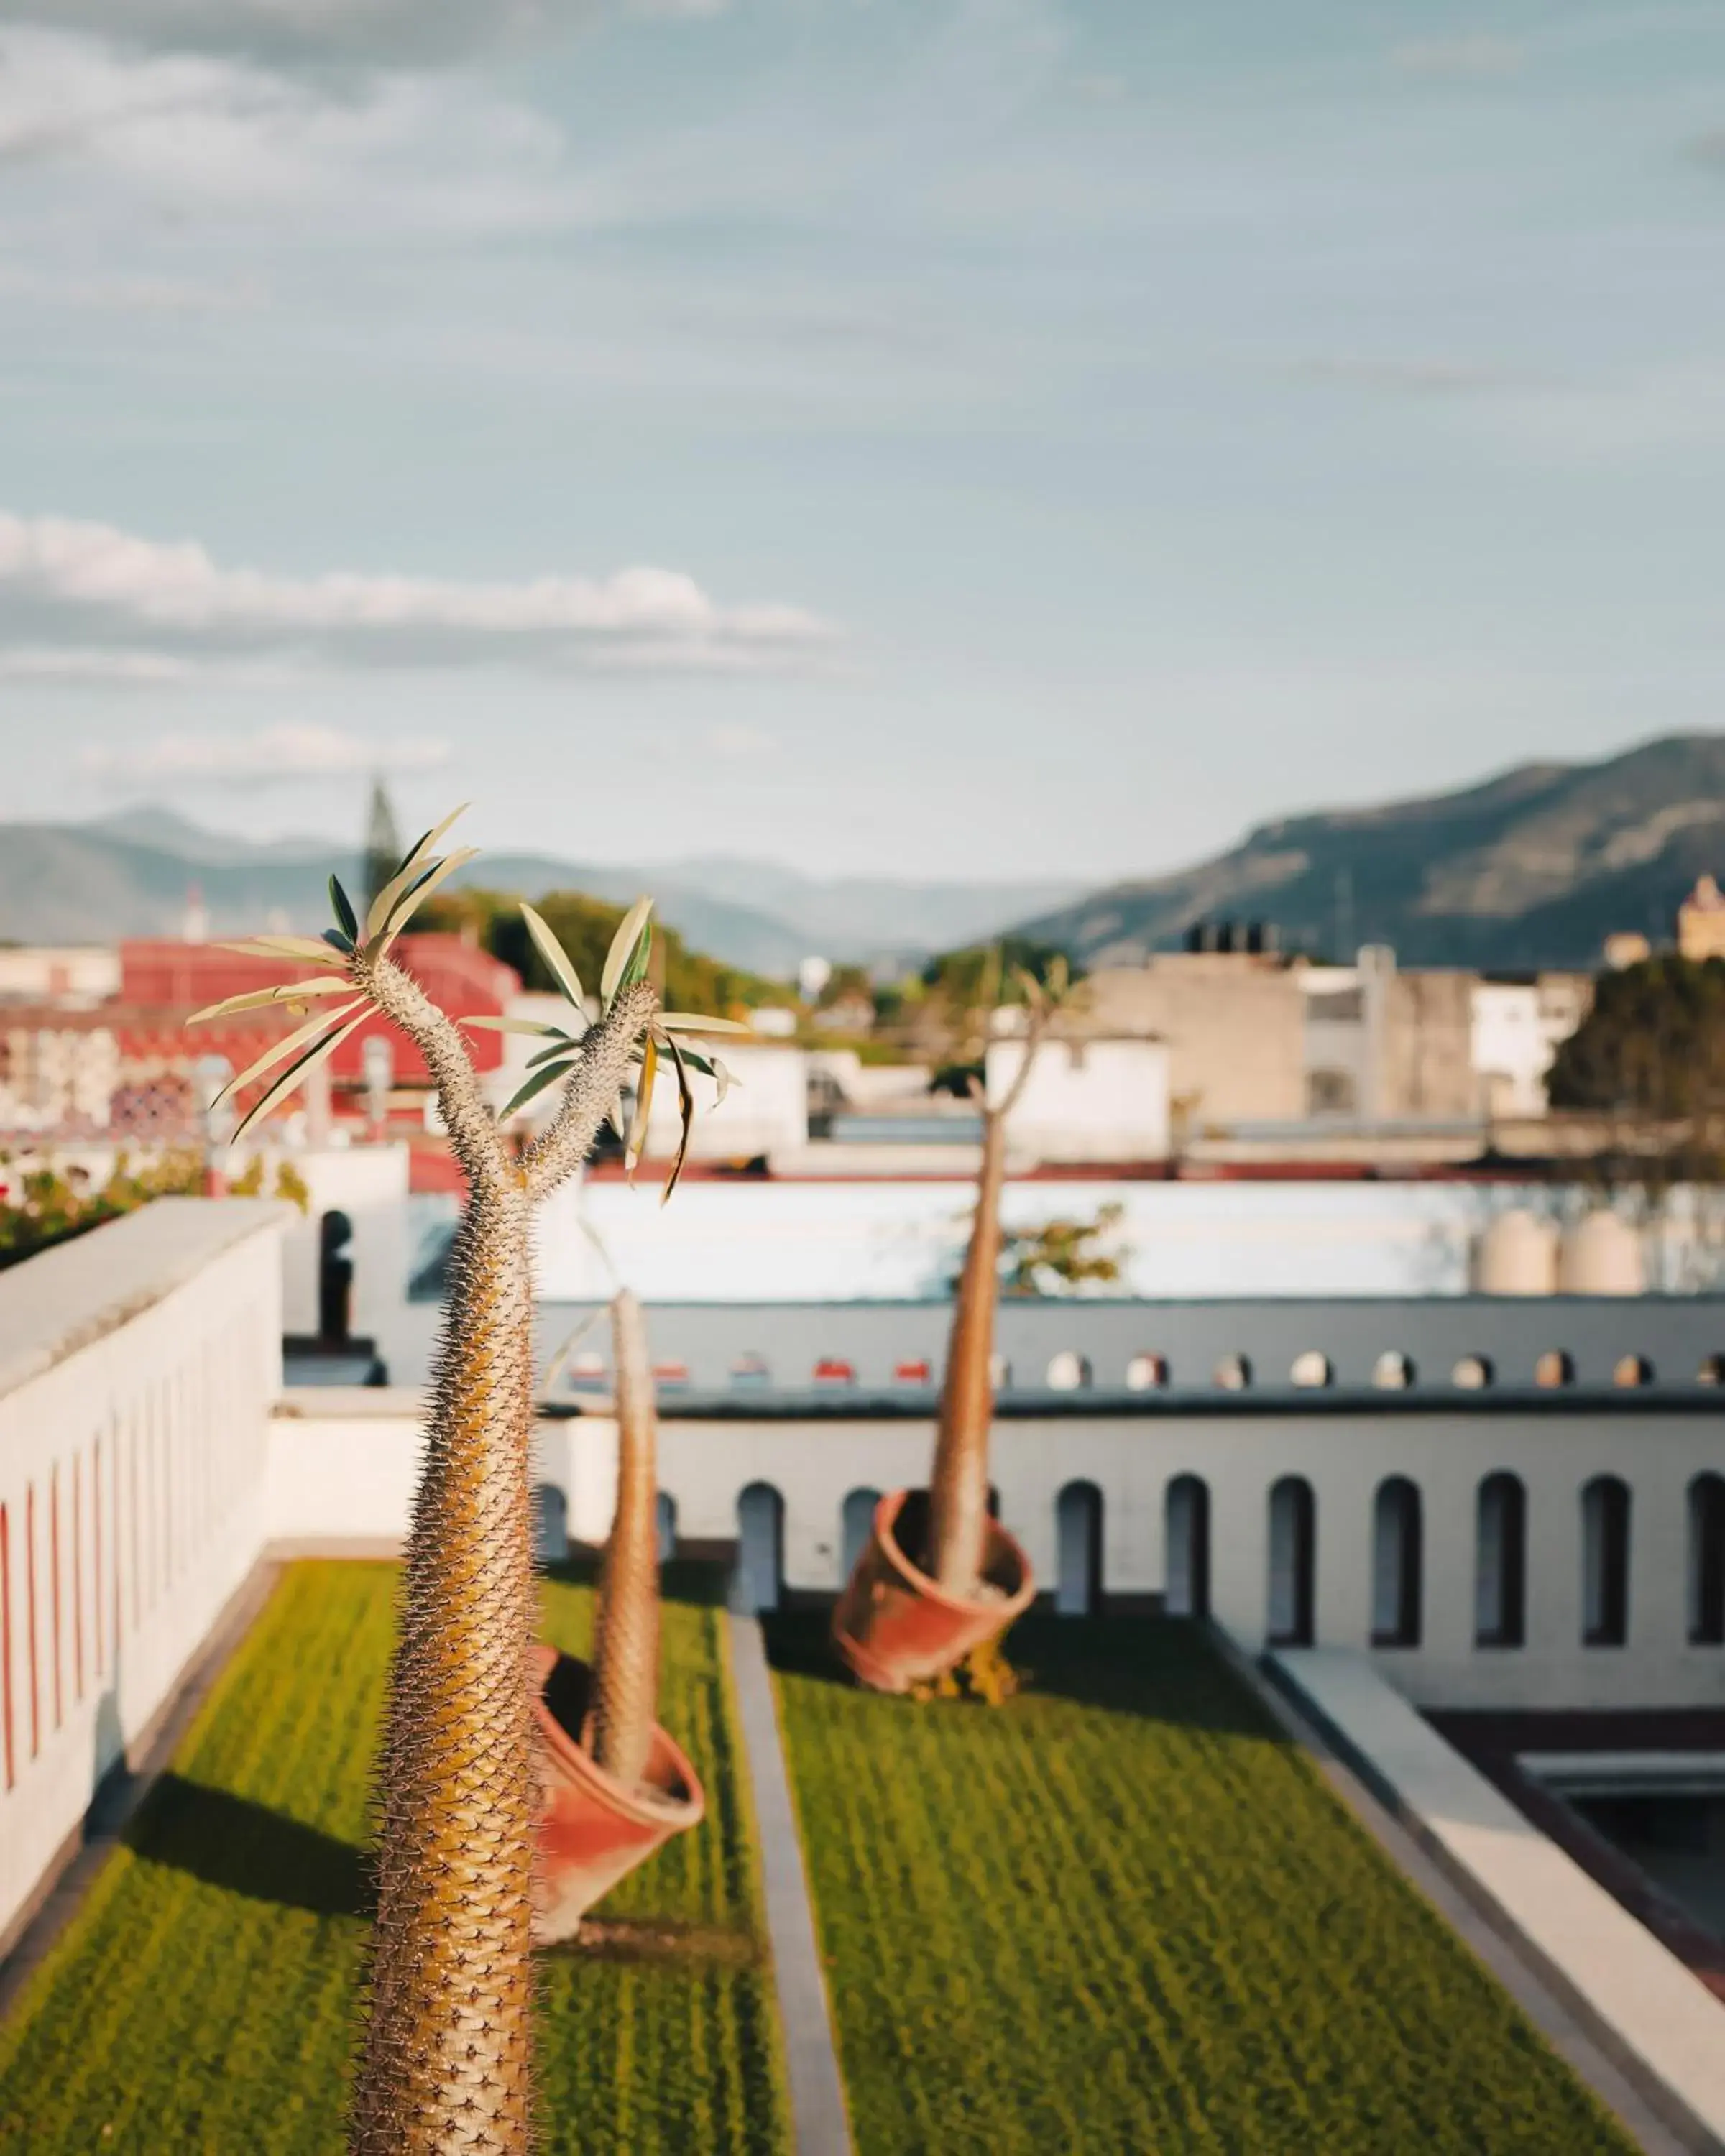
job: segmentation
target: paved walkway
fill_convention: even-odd
[[[732,1664],[750,1772],[778,1997],[787,2050],[797,2156],[852,2156],[852,2143],[833,2038],[824,1975],[817,1940],[761,1626],[757,1617],[728,1614]]]

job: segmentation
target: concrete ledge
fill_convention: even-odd
[[[1563,1999],[1595,2040],[1688,2146],[1719,2156],[1725,2151],[1725,2010],[1665,1947],[1527,1820],[1411,1708],[1361,1656],[1334,1649],[1281,1651],[1266,1658],[1267,1666],[1445,1870]]]
[[[271,1200],[162,1197],[116,1220],[71,1238],[7,1270],[0,1297],[0,1395],[13,1391],[167,1298],[236,1245],[263,1232],[280,1232],[292,1209]]]

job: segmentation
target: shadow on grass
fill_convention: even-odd
[[[371,1897],[364,1856],[359,1848],[255,1802],[167,1772],[157,1779],[124,1840],[140,1857],[251,1899],[322,1914],[368,1917]]]
[[[1189,1620],[1152,1615],[1062,1619],[1033,1611],[1012,1628],[1004,1642],[1007,1658],[1021,1676],[1023,1700],[1054,1699],[1209,1732],[1286,1742],[1285,1734],[1227,1665],[1202,1626]],[[859,1689],[837,1656],[826,1612],[782,1611],[762,1619],[769,1661],[780,1674],[855,1691]],[[949,1702],[941,1711],[992,1712],[978,1702]]]
[[[712,1969],[752,1968],[764,1959],[759,1941],[747,1930],[663,1918],[617,1919],[591,1916],[583,1921],[578,1938],[542,1949],[542,1958],[614,1965],[658,1967],[702,1974]]]
[[[703,1608],[723,1607],[728,1576],[722,1564],[696,1559],[673,1559],[660,1568],[660,1594],[662,1602]],[[542,1576],[562,1584],[597,1589],[601,1563],[598,1553],[577,1550],[567,1558],[543,1565]]]

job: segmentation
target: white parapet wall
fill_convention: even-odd
[[[1675,1956],[1437,1734],[1360,1655],[1321,1650],[1279,1653],[1273,1662],[1283,1680],[1476,1903],[1486,1908],[1547,1980],[1554,1982],[1620,2065],[1630,2071],[1692,2147],[1725,2148],[1725,2008]]]
[[[1023,1543],[1042,1589],[1076,1609],[1100,1594],[1207,1610],[1248,1653],[1277,1643],[1278,1619],[1300,1614],[1313,1645],[1367,1652],[1399,1691],[1425,1707],[1464,1709],[1680,1707],[1713,1704],[1725,1680],[1725,1645],[1696,1640],[1688,1621],[1690,1485],[1719,1459],[1712,1415],[1558,1414],[1505,1409],[1421,1414],[1013,1413],[996,1419],[990,1462],[1002,1519]],[[745,1563],[791,1590],[829,1594],[839,1586],[866,1494],[925,1483],[934,1438],[932,1416],[833,1403],[828,1413],[681,1411],[671,1393],[661,1401],[658,1480],[679,1540],[711,1547],[771,1532]],[[308,1389],[287,1394],[271,1425],[266,1535],[277,1553],[395,1548],[405,1535],[419,1457],[424,1409],[417,1393]],[[615,1429],[601,1402],[537,1424],[534,1475],[572,1538],[593,1545],[608,1532],[615,1469]],[[1481,1484],[1506,1471],[1515,1474],[1525,1503],[1523,1620],[1513,1641],[1481,1636]],[[1625,1620],[1620,1640],[1589,1640],[1586,1608],[1587,1486],[1605,1471],[1620,1478],[1628,1494]],[[1399,1479],[1417,1493],[1417,1543],[1408,1593],[1386,1592],[1379,1492]],[[1277,1491],[1295,1477],[1309,1501],[1304,1558],[1277,1545]],[[1414,1619],[1399,1645],[1381,1637],[1387,1603]],[[1076,1500],[1095,1518],[1098,1574],[1071,1510]],[[1204,1550],[1192,1556],[1195,1491]],[[1310,1574],[1302,1595],[1291,1579],[1301,1563]]]
[[[164,1199],[0,1275],[0,1939],[8,1935],[80,1825],[99,1780],[151,1727],[262,1549],[268,1416],[281,1384],[281,1207],[268,1201]]]

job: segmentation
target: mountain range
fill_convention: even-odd
[[[752,971],[786,977],[811,952],[837,961],[910,962],[1008,930],[1067,950],[1084,965],[1135,963],[1153,950],[1176,948],[1195,922],[1227,919],[1273,923],[1284,947],[1336,956],[1365,941],[1391,943],[1404,963],[1502,970],[1596,966],[1605,935],[1630,929],[1668,941],[1676,906],[1702,873],[1725,872],[1725,734],[1660,738],[1599,762],[1527,762],[1467,788],[1361,808],[1322,810],[1264,823],[1226,851],[1189,868],[1091,892],[1058,880],[979,883],[871,877],[822,880],[774,865],[721,857],[651,865],[573,863],[535,854],[486,854],[468,878],[525,896],[573,888],[617,902],[652,890],[664,918],[696,948]],[[357,876],[357,851],[309,839],[254,842],[210,830],[164,807],[141,807],[78,824],[0,824],[0,940],[77,942],[180,932],[189,886],[198,886],[216,934],[251,933],[275,918],[305,930],[325,924],[328,874]]]
[[[1085,965],[1137,963],[1150,951],[1178,947],[1194,923],[1227,919],[1274,923],[1283,947],[1340,957],[1368,941],[1394,945],[1403,963],[1510,970],[1598,967],[1604,938],[1615,931],[1640,931],[1656,943],[1671,941],[1676,907],[1702,873],[1725,874],[1725,734],[1660,738],[1597,763],[1528,762],[1458,792],[1276,819],[1257,827],[1234,848],[1197,865],[1143,880],[1119,883],[1024,920],[1020,933],[1065,949]]]
[[[578,864],[535,854],[487,853],[459,879],[528,896],[571,888],[619,903],[653,891],[662,917],[695,948],[755,973],[785,977],[813,952],[834,961],[906,962],[991,934],[1022,913],[1059,905],[1076,894],[1077,885],[1053,879],[992,883],[865,878],[815,879],[784,867],[722,858],[650,865]],[[141,806],[81,824],[0,823],[0,940],[23,942],[110,942],[120,937],[179,934],[191,886],[197,886],[216,936],[254,933],[275,919],[296,930],[318,930],[328,922],[327,878],[334,871],[356,887],[359,850],[304,839],[255,842],[209,829],[165,807]]]

